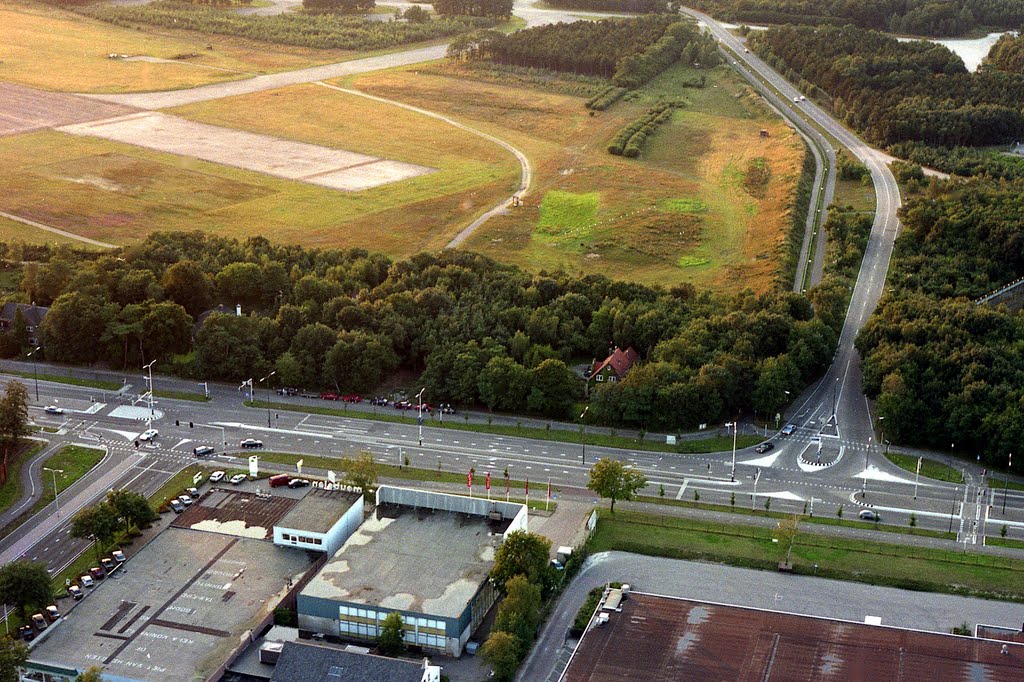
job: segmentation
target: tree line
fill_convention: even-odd
[[[625,88],[639,87],[680,59],[712,66],[718,63],[717,49],[713,39],[701,32],[692,21],[679,21],[673,17],[648,15],[631,19],[589,22],[561,23],[536,27],[506,35],[493,32],[456,51],[456,56],[491,60],[500,64],[546,69],[612,79],[613,85]]]
[[[834,113],[874,142],[883,145],[911,142],[947,147],[1007,144],[1024,136],[1024,113],[1020,107],[1024,97],[1024,76],[993,70],[968,73],[959,57],[942,46],[922,41],[902,42],[881,33],[849,26],[820,28],[784,26],[751,37],[751,43],[767,60],[794,80],[806,80],[831,98]]]
[[[1024,35],[1015,35],[1008,33],[1000,37],[990,50],[982,64],[981,68],[987,70],[995,70],[1018,74],[1024,74]]]
[[[1001,308],[974,304],[975,298],[1024,275],[1024,182],[976,180],[932,184],[919,195],[908,200],[901,213],[903,227],[894,254],[890,278],[894,286],[856,340],[864,361],[865,393],[876,399],[887,436],[904,443],[929,446],[973,458],[978,453],[986,463],[1005,466],[1008,452],[1021,452],[1024,445],[1024,317]]]
[[[669,12],[673,5],[665,0],[550,0],[549,4],[555,7],[574,10],[581,10],[602,12],[629,13],[641,14]]]
[[[1024,22],[1024,4],[1018,0],[691,0],[687,5],[700,9],[721,19],[762,24],[832,25],[839,26],[851,24],[859,27],[919,36],[960,36],[980,27],[1017,28]]]
[[[534,275],[467,251],[420,254],[397,262],[361,249],[324,250],[272,244],[262,237],[243,242],[197,233],[158,233],[120,252],[97,254],[59,248],[48,252],[43,261],[25,266],[21,297],[52,307],[41,328],[47,360],[131,368],[156,359],[163,371],[200,379],[240,381],[274,372],[280,385],[358,392],[372,390],[395,370],[420,373],[432,400],[567,418],[584,395],[584,381],[569,367],[605,357],[613,346],[634,347],[645,361],[630,374],[626,394],[614,386],[592,391],[595,410],[611,423],[674,429],[717,420],[744,410],[772,411],[826,367],[834,349],[836,316],[828,294],[812,294],[825,315],[816,315],[808,298],[789,293],[715,295],[683,285],[667,289],[591,276],[544,273]],[[202,314],[222,302],[227,311]]]

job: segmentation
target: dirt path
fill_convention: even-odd
[[[498,205],[481,215],[459,233],[447,244],[445,248],[456,248],[492,217],[509,213],[513,197],[523,198],[528,193],[533,174],[529,160],[525,154],[508,143],[494,136],[437,113],[400,102],[372,95],[356,90],[339,87],[321,82],[315,84],[329,89],[399,107],[439,120],[462,130],[481,137],[506,149],[515,156],[521,167],[521,179],[519,187],[513,195],[501,201]]]
[[[54,233],[64,237],[99,247],[113,249],[118,246],[78,235],[61,229],[39,223],[35,221],[4,212],[0,212],[0,217],[34,227],[38,229]]]

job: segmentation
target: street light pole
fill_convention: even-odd
[[[53,476],[53,484],[54,490],[55,500],[54,500],[57,514],[59,517],[60,513],[58,494],[56,481],[56,477],[57,473],[63,474],[65,470],[46,468],[48,467],[43,467],[43,470],[51,472]]]
[[[419,439],[419,446],[422,447],[423,438],[422,433],[423,418],[422,417],[422,396],[425,390],[424,386],[417,395],[418,405],[418,417]]]
[[[581,450],[582,454],[581,459],[581,464],[585,465],[585,416],[589,410],[589,404],[581,414],[579,418],[581,422]]]
[[[152,360],[149,364],[144,366],[144,369],[148,370],[148,375],[149,391],[148,395],[149,411],[149,416],[147,420],[147,428],[151,427],[153,419],[155,415],[153,404],[153,390],[152,367],[156,360]]]
[[[267,382],[266,386],[267,394],[267,420],[268,428],[271,428],[270,388],[269,379],[276,374],[276,370],[273,371],[264,378],[260,379],[261,383],[265,381]]]
[[[1002,507],[1002,513],[1005,515],[1007,493],[1008,483],[1008,479],[1012,465],[1012,452],[1008,454],[1008,468],[1006,476],[1004,479],[1004,495]]]
[[[38,346],[28,353],[28,356],[33,358],[33,373],[35,389],[36,402],[39,403],[39,388],[37,370],[37,358],[34,354],[38,351],[41,350],[42,346]]]
[[[732,452],[731,481],[735,483],[736,456],[738,425],[738,418],[730,425],[732,426],[734,435]]]

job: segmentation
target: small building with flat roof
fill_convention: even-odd
[[[297,596],[299,628],[345,638],[376,641],[381,623],[389,613],[398,612],[405,622],[407,644],[459,656],[466,642],[494,603],[497,593],[489,579],[496,549],[510,532],[527,529],[527,509],[521,504],[387,486],[378,488],[376,511],[352,535]]]
[[[273,526],[273,541],[275,545],[320,551],[333,555],[361,524],[364,512],[363,494],[344,490],[330,490],[313,488],[282,518]]]
[[[271,682],[343,682],[347,681],[370,682],[440,682],[441,667],[430,665],[428,660],[417,662],[348,651],[333,647],[303,642],[285,642],[271,677]]]

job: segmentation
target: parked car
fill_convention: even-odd
[[[76,601],[81,600],[84,596],[82,589],[76,585],[70,585],[67,589],[68,595],[72,597]]]
[[[300,393],[299,389],[292,387],[284,387],[277,389],[277,394],[284,396],[296,396]]]
[[[62,415],[66,412],[64,409],[56,406],[50,406],[44,407],[44,411],[46,414],[57,415]]]
[[[211,446],[207,446],[198,446],[193,449],[194,456],[198,457],[202,457],[211,455],[215,452],[215,448]]]
[[[169,507],[177,514],[182,513],[185,509],[184,505],[177,499],[172,499],[169,503]]]
[[[95,583],[90,575],[85,574],[79,577],[79,581],[83,587],[89,588],[93,587]]]
[[[215,483],[221,481],[225,476],[226,472],[221,470],[212,472],[208,479],[210,483]]]
[[[158,431],[155,429],[148,429],[138,436],[138,440],[145,441],[149,442],[155,439],[158,435]]]
[[[765,442],[760,444],[755,448],[755,452],[760,453],[765,453],[773,449],[774,449],[774,444],[770,442]]]
[[[786,436],[790,436],[795,432],[796,428],[795,424],[789,423],[784,426],[781,431],[781,435]]]
[[[31,616],[31,620],[33,625],[36,629],[41,631],[47,628],[48,624],[44,616],[40,613],[36,613]]]
[[[309,480],[300,478],[291,478],[287,484],[289,488],[296,488],[307,487],[312,483]]]
[[[104,557],[100,559],[100,562],[105,571],[109,573],[112,572],[116,565],[112,559],[108,557]]]
[[[388,398],[379,396],[371,399],[369,401],[370,404],[376,406],[388,406],[389,402]]]
[[[240,442],[240,447],[252,449],[257,448],[263,448],[263,441],[251,438],[246,438]]]
[[[269,477],[269,483],[270,487],[274,487],[287,486],[291,480],[289,474],[279,474]]]
[[[35,632],[30,625],[25,625],[19,628],[19,633],[25,642],[33,640],[35,636]]]
[[[89,569],[89,573],[92,578],[96,580],[101,580],[106,577],[106,573],[105,569],[101,566],[97,566]]]
[[[186,507],[190,506],[193,502],[192,497],[186,494],[182,494],[178,496],[178,500]]]
[[[239,474],[233,475],[230,479],[230,483],[234,485],[238,485],[247,480],[247,474]]]
[[[406,400],[402,400],[393,402],[393,407],[396,409],[405,410],[412,409],[413,405],[410,401]]]
[[[126,562],[126,557],[122,550],[113,550],[112,555],[113,559],[119,564]]]
[[[439,410],[444,414],[455,414],[456,412],[455,408],[451,404],[447,403],[443,403],[439,405]]]
[[[337,393],[330,392],[325,392],[320,394],[320,399],[325,400],[329,400],[336,401],[340,399]]]
[[[186,493],[194,499],[199,496],[199,490],[194,487],[189,487],[185,489]]]
[[[353,403],[358,403],[362,401],[362,397],[358,395],[354,394],[349,394],[341,397],[344,402]]]
[[[880,516],[876,511],[866,509],[859,512],[858,517],[860,520],[876,522],[880,521]]]
[[[60,618],[60,613],[55,605],[50,605],[45,608],[46,617],[47,616],[51,622],[55,621]]]

